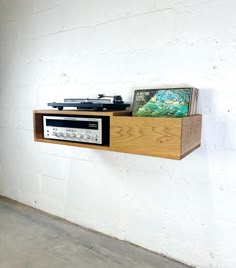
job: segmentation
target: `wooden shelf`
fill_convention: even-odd
[[[201,126],[202,116],[198,115],[180,118],[163,118],[141,117],[132,117],[130,111],[114,111],[104,112],[68,110],[63,111],[53,110],[34,110],[34,141],[81,147],[95,149],[112,151],[151,156],[173,159],[181,159],[200,146],[201,136]],[[47,139],[43,137],[43,115],[73,115],[96,116],[110,116],[110,144],[105,146],[99,145],[93,145],[67,141],[63,141]]]

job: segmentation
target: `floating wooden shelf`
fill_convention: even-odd
[[[62,111],[54,110],[34,110],[34,141],[66,145],[88,148],[120,152],[158,157],[173,159],[181,159],[200,146],[201,136],[201,126],[202,116],[200,115],[178,118],[164,118],[142,117],[132,117],[130,111],[122,111],[102,112],[88,111],[66,110]],[[103,116],[108,116],[110,119],[110,144],[105,146],[99,145],[93,145],[76,142],[47,139],[43,136],[43,115],[66,115]]]

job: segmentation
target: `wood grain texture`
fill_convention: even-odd
[[[131,112],[127,110],[123,111],[89,111],[71,110],[61,110],[63,111],[55,110],[34,110],[34,113],[40,114],[57,115],[80,115],[103,116],[118,116],[116,115],[123,116],[127,116],[131,115]]]
[[[36,138],[35,141],[40,142],[55,144],[65,145],[68,146],[73,146],[86,148],[102,150],[107,150],[111,151],[110,147],[106,145],[107,146],[101,145],[97,145],[82,143],[68,141],[58,140],[50,139],[46,139],[42,137],[43,138]]]
[[[175,159],[180,159],[181,133],[181,119],[177,118],[161,118],[139,117],[118,117],[120,116],[112,118],[111,123],[110,134],[110,143],[112,150],[121,152],[125,152],[135,154],[147,155],[152,156],[165,157]]]
[[[43,138],[43,115],[42,113],[38,113],[34,111],[33,116],[34,132],[34,140],[38,139],[39,138]]]
[[[65,111],[45,110],[36,110],[34,113],[34,137],[35,141],[42,142],[80,147],[94,149],[113,151],[120,152],[143,155],[158,157],[173,159],[181,159],[200,146],[201,132],[201,115],[179,118],[162,118],[140,117],[132,117],[130,111],[97,112],[70,110]],[[110,117],[110,146],[105,146],[80,143],[68,141],[62,141],[50,139],[45,139],[43,136],[43,115],[82,115],[86,116],[90,115],[95,116],[103,116],[105,115]]]
[[[182,118],[182,128],[181,147],[181,155],[184,156],[193,150],[193,148],[196,148],[200,146],[201,136],[201,135],[202,115],[194,115],[194,116],[186,117]]]

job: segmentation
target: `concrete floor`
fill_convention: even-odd
[[[187,266],[148,251],[125,242],[120,241],[98,233],[87,230],[65,221],[43,213],[39,211],[1,197],[0,198],[0,268],[83,268],[164,268],[186,268]]]

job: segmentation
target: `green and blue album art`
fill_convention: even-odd
[[[178,88],[179,89],[164,89],[136,90],[135,92],[133,106],[133,116],[144,117],[181,117],[188,116],[189,110],[189,106],[191,94],[191,88],[186,88],[182,89]]]

